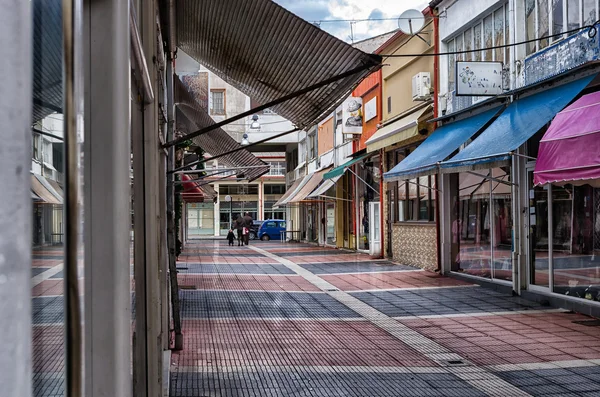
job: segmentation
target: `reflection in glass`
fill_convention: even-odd
[[[63,94],[62,73],[62,2],[58,0],[35,0],[31,2],[33,19],[32,45],[33,57],[32,117],[32,157],[31,161],[32,213],[32,292],[32,390],[34,396],[64,395],[65,348],[64,339],[64,273],[62,269],[65,257],[64,192],[64,165],[65,161],[64,128],[62,109]]]
[[[478,24],[473,27],[473,32],[474,50],[478,50],[482,48],[482,24]],[[482,57],[481,51],[475,51],[474,56],[474,61],[481,61],[481,55]]]
[[[490,16],[484,18],[483,26],[484,30],[483,34],[484,40],[485,48],[491,48],[493,45],[493,22],[491,14]],[[492,61],[493,53],[491,49],[484,50],[485,61]]]
[[[563,10],[563,0],[552,0],[552,14],[553,18],[552,29],[552,35],[563,32],[564,23]],[[553,38],[553,42],[561,39],[561,35]]]
[[[501,8],[494,12],[494,46],[500,46],[504,45],[504,13],[503,8]],[[503,52],[504,52],[502,48],[498,48],[494,50],[494,60],[497,61],[504,62],[503,56]]]
[[[549,23],[549,19],[548,0],[542,0],[538,2],[538,22],[537,37],[539,38],[548,36],[550,28]],[[549,45],[549,39],[538,40],[539,46],[539,50],[543,49]]]
[[[448,57],[448,90],[452,92],[455,88],[455,62],[456,58],[454,54],[450,54]],[[448,52],[454,52],[455,50],[455,42],[456,41],[452,40],[448,43]]]
[[[493,246],[492,255],[492,259],[494,264],[493,277],[497,279],[512,280],[512,252],[513,248],[512,223],[512,201],[509,169],[493,169],[492,176],[496,179],[490,181],[492,188],[492,207],[493,223],[491,226],[492,242]]]
[[[536,0],[525,0],[525,40],[532,40],[536,38],[535,30],[536,6]],[[534,41],[526,44],[526,51],[527,55],[534,53],[536,50],[536,42]]]
[[[455,39],[455,43],[456,51],[458,52],[462,52],[463,50],[463,36],[459,34]],[[457,54],[456,57],[456,61],[462,61],[463,59],[463,54]]]
[[[567,30],[571,30],[576,29],[580,26],[580,19],[581,15],[579,5],[579,0],[567,0]]]
[[[600,190],[589,185],[577,186],[567,185],[563,187],[552,186],[553,230],[553,268],[554,292],[584,299],[600,301],[600,246]]]
[[[596,15],[597,5],[597,0],[583,0],[583,24],[586,25],[590,25],[594,23],[597,19]]]
[[[457,245],[456,256],[452,258],[455,264],[455,270],[483,277],[491,277],[491,258],[490,213],[490,185],[489,180],[469,173],[461,173],[458,177],[458,190],[455,199],[455,211],[456,215],[451,226],[453,244]]]
[[[464,33],[464,50],[469,52],[463,54],[463,59],[466,61],[471,61],[472,57],[472,53],[470,51],[472,51],[472,31],[471,29],[467,29]]]

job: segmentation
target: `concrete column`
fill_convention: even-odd
[[[439,195],[440,215],[440,219],[437,220],[440,224],[440,246],[437,248],[440,250],[441,266],[441,274],[448,274],[451,270],[451,264],[452,260],[451,255],[452,233],[451,234],[452,211],[454,210],[452,207],[452,202],[450,180],[450,174],[439,174],[440,187],[436,187],[441,190]]]
[[[114,0],[84,1],[84,29],[83,33],[84,55],[85,139],[84,143],[85,273],[85,385],[86,396],[129,396],[131,392],[131,346],[130,331],[131,327],[130,262],[129,232],[130,224],[130,129],[129,10],[128,2]]]
[[[32,53],[23,49],[32,49],[31,20],[31,3],[17,0],[0,0],[0,50],[7,55],[0,60],[0,85],[6,94],[0,97],[0,176],[5,188],[0,189],[0,317],[0,333],[2,337],[0,344],[0,389],[3,395],[18,397],[31,397],[31,310],[30,282],[31,252],[31,221],[32,217],[29,170],[31,166]]]

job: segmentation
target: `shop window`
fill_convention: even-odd
[[[560,187],[552,185],[551,190],[552,224],[551,228],[552,242],[552,261],[554,292],[582,299],[600,301],[600,247],[600,190],[589,185],[577,186],[568,185]]]
[[[452,54],[448,55],[448,90],[452,92],[455,88],[455,61],[497,61],[507,63],[509,56],[509,49],[504,49],[501,48],[493,50],[488,48],[503,45],[509,42],[509,26],[508,3],[497,8],[486,14],[473,25],[460,32],[447,42],[447,52],[460,51],[470,51],[463,54]],[[536,0],[526,0],[531,1],[534,6]],[[530,28],[535,29],[535,23]],[[535,19],[531,19],[534,23]],[[531,30],[532,34],[535,30]]]
[[[598,0],[522,0],[525,7],[525,39],[530,40],[539,39],[544,37],[578,29],[582,26],[592,24],[597,18]],[[526,44],[527,56],[544,48],[550,44],[548,38],[536,41]],[[552,38],[552,41],[557,41],[563,38],[561,36]]]
[[[397,193],[398,201],[398,221],[435,221],[435,216],[434,200],[435,192],[431,189],[435,187],[435,177],[429,176],[425,176],[418,178],[404,181],[399,184]]]
[[[512,201],[510,179],[510,170],[499,168],[489,170],[479,171],[472,173],[462,173],[451,179],[453,202],[452,221],[451,226],[452,240],[451,255],[453,264],[452,270],[482,277],[508,280],[512,280]]]
[[[264,187],[264,193],[267,194],[284,194],[286,190],[285,185],[286,184],[265,184]]]

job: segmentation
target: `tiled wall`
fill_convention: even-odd
[[[437,269],[437,248],[436,229],[435,224],[425,224],[421,225],[397,223],[393,225],[393,260],[398,263],[408,265],[412,265],[431,270]]]

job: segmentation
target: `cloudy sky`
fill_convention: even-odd
[[[430,1],[416,0],[273,0],[285,8],[308,21],[326,20],[380,18],[396,18],[405,10],[413,8],[422,11]],[[381,21],[359,22],[354,24],[354,40],[357,41],[397,29],[397,21]],[[350,42],[351,31],[349,22],[323,22],[320,27],[344,41]]]

